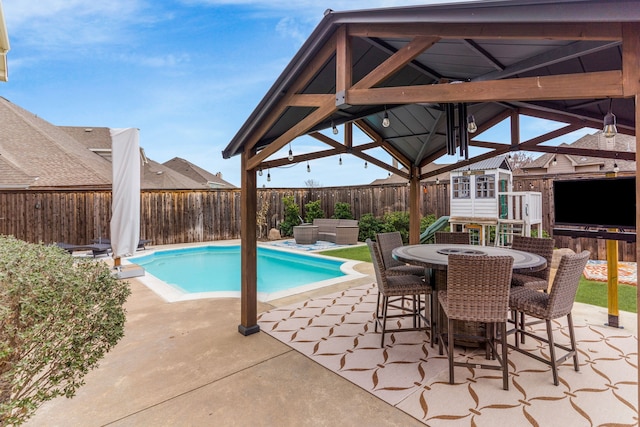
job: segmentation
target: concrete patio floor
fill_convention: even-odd
[[[101,362],[99,367],[85,376],[86,382],[73,399],[59,398],[44,404],[26,426],[273,426],[373,425],[378,426],[424,426],[419,421],[379,399],[262,332],[246,337],[237,332],[240,316],[240,301],[236,299],[208,299],[171,303],[167,303],[137,280],[131,279],[132,294],[126,305],[128,314],[124,338]],[[374,280],[372,276],[259,305],[260,312],[352,286],[370,283]],[[574,316],[607,319],[606,309],[576,303]],[[635,314],[621,313],[620,322],[627,331],[636,331],[637,320]],[[371,264],[357,266],[362,273],[373,274]]]

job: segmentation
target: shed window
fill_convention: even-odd
[[[466,198],[470,198],[470,177],[466,176],[462,176],[458,177],[453,177],[453,182],[452,186],[453,190],[453,198],[459,198],[457,199]]]
[[[495,175],[481,175],[476,177],[476,198],[495,198]]]

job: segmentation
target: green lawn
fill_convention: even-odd
[[[603,282],[589,281],[583,277],[580,282],[579,289],[575,301],[607,308],[607,284]],[[358,246],[324,251],[320,254],[366,262],[371,262],[370,254],[367,245]],[[620,284],[618,287],[618,302],[619,310],[630,312],[637,313],[637,306],[636,287],[634,286]]]

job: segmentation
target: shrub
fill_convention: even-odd
[[[353,217],[350,204],[345,202],[336,202],[334,206],[334,212],[333,219],[353,219]]]
[[[280,225],[281,236],[293,236],[293,227],[301,223],[299,206],[295,202],[294,196],[286,196],[281,200],[283,200],[284,210],[284,219]]]
[[[310,202],[305,205],[305,211],[306,213],[305,218],[305,222],[312,223],[314,219],[319,218],[324,218],[325,214],[321,207],[321,200],[315,200],[317,201]]]
[[[123,305],[130,293],[129,284],[114,278],[107,264],[90,259],[73,258],[60,248],[23,242],[12,237],[0,236],[0,425],[18,425],[30,417],[41,403],[58,396],[72,397],[83,382],[84,375],[97,366],[99,361],[124,335],[125,312]]]
[[[368,213],[361,216],[358,222],[359,228],[359,232],[358,241],[364,241],[368,238],[375,241],[376,234],[383,230],[383,224],[382,220],[375,217],[372,213]]]
[[[388,212],[383,217],[383,224],[384,222],[383,231],[386,232],[399,231],[405,244],[409,241],[409,212]]]

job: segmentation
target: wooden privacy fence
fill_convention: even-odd
[[[11,235],[30,242],[86,244],[99,237],[109,237],[111,210],[111,191],[80,190],[14,191],[0,191],[0,234]],[[240,237],[240,190],[236,190],[141,191],[141,238],[150,239],[154,245],[236,239]],[[319,200],[326,217],[332,216],[336,202],[348,203],[356,220],[368,212],[379,218],[387,212],[408,211],[409,201],[409,188],[406,184],[292,189],[258,189],[258,201],[259,235],[265,238],[269,229],[276,228],[283,218],[285,196],[292,196],[299,208],[301,217],[305,217],[304,206],[311,201]],[[437,217],[449,214],[449,182],[439,184],[429,183],[421,188],[421,215],[433,214]],[[543,231],[551,232],[553,206],[551,178],[517,178],[514,185],[514,191],[539,191],[543,193]],[[562,237],[556,238],[556,247],[568,247],[574,250],[591,250],[593,259],[606,259],[605,241],[595,239]],[[621,243],[619,244],[620,260],[636,261],[635,243]]]

